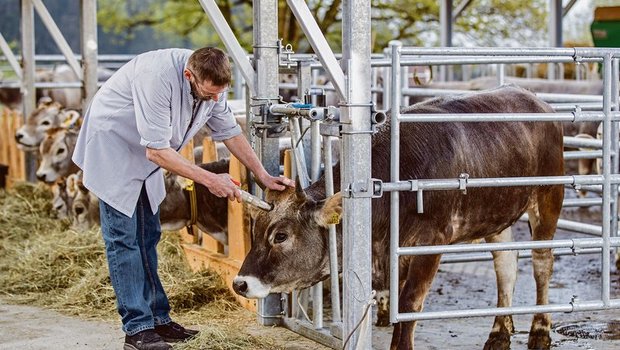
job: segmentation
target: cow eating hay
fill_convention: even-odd
[[[492,123],[405,123],[401,125],[401,158],[400,173],[402,179],[453,178],[465,172],[475,178],[554,176],[563,174],[562,124],[555,122],[496,122]],[[274,205],[271,211],[255,210],[254,238],[252,247],[232,285],[237,293],[249,298],[261,298],[269,294],[306,288],[328,277],[329,263],[327,227],[332,217],[340,215],[342,208],[340,193],[326,199],[324,178],[309,186],[306,191],[290,189],[280,192],[268,191],[265,199]],[[415,192],[400,193],[400,246],[444,245],[485,238],[487,242],[504,242],[512,239],[510,227],[523,213],[528,212],[533,240],[549,240],[553,238],[563,199],[563,186],[555,185],[488,188],[470,188],[466,194],[459,191],[430,191],[425,194],[424,213],[417,213]],[[474,94],[434,99],[408,108],[403,113],[551,113],[552,108],[532,94],[518,87],[510,86]],[[400,257],[399,313],[420,312],[439,265],[440,255]],[[383,289],[389,270],[389,195],[373,201],[372,227],[374,288]],[[493,255],[498,285],[498,307],[510,307],[516,279],[517,251],[496,251]],[[536,304],[548,304],[548,289],[553,267],[553,256],[550,249],[533,250],[534,274],[536,282]],[[390,129],[388,124],[374,136],[372,148],[372,177],[389,182],[389,142]],[[514,328],[511,316],[497,316],[484,349],[508,349]],[[529,349],[549,349],[551,341],[549,334],[551,322],[549,314],[534,314],[528,342]],[[402,322],[395,325],[391,349],[413,349],[413,335],[416,322]],[[336,190],[340,187],[339,166],[333,171]],[[342,232],[338,228],[338,248],[342,246]]]

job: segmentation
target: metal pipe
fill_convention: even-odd
[[[602,160],[603,182],[603,190],[602,223],[602,228],[603,246],[601,268],[601,295],[603,302],[606,307],[610,305],[610,247],[611,213],[611,201],[612,188],[611,175],[612,171],[611,166],[611,145],[612,139],[611,132],[612,128],[611,93],[612,88],[611,83],[612,55],[606,55],[603,64],[603,110],[605,117],[602,123],[603,131],[603,156]],[[617,212],[612,215],[618,216]]]
[[[97,28],[97,0],[82,0],[81,3],[81,43],[82,57],[85,57],[82,61],[83,75],[82,110],[86,111],[98,88],[98,75],[97,71],[98,63],[97,57],[98,53]]]
[[[36,65],[34,58],[35,46],[34,26],[35,28],[33,0],[21,0],[21,32],[22,72],[22,82],[20,89],[22,96],[23,113],[24,121],[36,108],[35,71]],[[36,181],[36,177],[37,161],[38,155],[33,152],[26,152],[25,166],[26,180],[30,182]]]
[[[557,121],[570,122],[597,121],[602,121],[605,115],[600,112],[582,112],[580,113],[493,113],[477,114],[473,113],[469,114],[462,113],[458,114],[440,113],[442,114],[402,114],[399,120],[402,122],[514,122],[518,121],[529,122]],[[620,114],[616,112],[610,113],[612,120],[616,121],[620,120]]]
[[[602,175],[566,175],[562,176],[517,177],[489,178],[468,178],[464,184],[460,178],[446,179],[421,179],[401,180],[397,182],[383,182],[380,189],[384,192],[399,191],[455,190],[464,190],[468,188],[487,187],[504,187],[527,186],[560,185],[598,185],[603,184],[604,180]],[[610,176],[611,183],[620,183],[620,175],[615,174]]]
[[[536,96],[547,102],[572,102],[581,104],[589,102],[598,103],[596,107],[600,106],[597,110],[602,109],[602,97],[599,95],[586,95],[566,94],[544,93],[536,93]],[[424,88],[417,88],[405,88],[402,93],[411,96],[439,96],[475,93],[475,90],[442,89]],[[569,110],[575,110],[576,106],[573,104]]]
[[[468,253],[446,254],[441,255],[440,264],[465,263],[474,262],[491,261],[494,259],[490,251],[485,253]],[[553,256],[571,256],[591,254],[601,254],[601,248],[584,248],[577,251],[572,249],[563,248],[553,249]],[[518,259],[530,259],[532,255],[531,251],[520,250],[518,253]]]
[[[328,229],[329,233],[329,246],[331,291],[332,315],[333,322],[342,322],[340,300],[340,292],[338,276],[339,275],[338,260],[338,246],[337,241],[336,228],[334,224],[330,224]],[[325,163],[324,172],[326,197],[328,198],[334,194],[333,174],[331,140],[331,136],[325,136],[323,139],[324,165]]]
[[[548,249],[567,248],[571,249],[590,248],[601,248],[605,249],[606,244],[604,238],[575,238],[573,239],[518,242],[487,243],[469,244],[459,244],[430,246],[400,247],[397,251],[398,256],[408,256],[413,255],[417,256],[424,255],[432,255],[448,253],[472,253],[494,251],[519,250],[522,249]],[[608,244],[615,246],[620,246],[620,238],[614,237]]]
[[[456,48],[452,47],[404,47],[401,51],[401,55],[411,55],[466,56],[478,56],[482,55],[489,56],[547,56],[558,57],[556,56],[587,58],[600,58],[609,54],[614,58],[620,57],[620,49],[614,48],[586,48],[582,47],[574,48],[547,48],[525,47],[521,48],[503,47],[460,47]]]
[[[400,163],[400,99],[401,94],[400,87],[400,68],[400,50],[402,46],[401,42],[397,41],[391,41],[390,43],[392,62],[391,76],[390,83],[391,88],[390,103],[392,112],[391,121],[391,139],[390,178],[392,182],[397,183],[401,180],[399,175]],[[390,287],[389,294],[390,300],[398,300],[399,280],[399,263],[398,265],[399,235],[400,231],[399,224],[399,192],[392,192],[390,195],[390,275],[389,273]],[[392,302],[389,309],[390,320],[393,324],[398,321],[398,303]]]
[[[564,154],[564,158],[565,160],[586,159],[595,159],[600,158],[602,157],[602,153],[601,149],[596,151],[566,151],[562,154]]]
[[[600,301],[572,301],[566,304],[553,304],[529,306],[503,307],[484,309],[476,309],[462,310],[426,312],[406,313],[399,314],[398,321],[399,322],[440,319],[468,317],[498,316],[507,315],[533,314],[536,313],[564,313],[590,311],[611,309],[620,308],[620,299],[612,299],[608,305]]]

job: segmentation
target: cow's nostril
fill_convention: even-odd
[[[18,141],[23,138],[24,135],[23,135],[19,133],[15,135],[15,139]]]
[[[82,214],[85,210],[85,208],[81,206],[77,206],[74,208],[77,215],[78,215]]]
[[[45,174],[41,175],[37,175],[39,174],[36,175],[38,180],[44,182],[46,182],[46,176]]]
[[[233,288],[236,293],[240,295],[244,295],[247,293],[248,287],[247,283],[245,281],[241,280],[236,280],[238,281],[233,281]]]

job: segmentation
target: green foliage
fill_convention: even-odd
[[[515,0],[478,0],[471,3],[456,20],[453,28],[455,33],[453,42],[454,46],[465,46],[482,45],[486,46],[509,45],[535,46],[544,43],[547,5],[546,0],[534,0],[526,3]],[[197,47],[222,44],[211,25],[199,2],[195,0],[149,0],[145,1],[99,0],[99,22],[104,28],[117,32],[143,26],[150,26],[163,36],[169,38],[179,37]],[[435,0],[422,0],[414,2],[407,0],[372,0],[373,52],[379,52],[392,40],[402,40],[406,45],[429,46],[439,46],[440,29],[439,18],[439,2]],[[216,0],[217,4],[242,46],[252,52],[252,25],[253,19],[252,0]],[[313,0],[306,2],[334,51],[340,51],[341,43],[342,0]],[[310,52],[311,49],[294,17],[288,8],[285,0],[279,0],[278,11],[279,34],[285,44],[292,43],[296,52]]]

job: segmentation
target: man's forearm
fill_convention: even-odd
[[[224,141],[224,143],[231,153],[245,165],[256,177],[260,179],[265,176],[269,175],[266,171],[252,148],[243,134],[241,134],[229,139]]]
[[[162,168],[179,175],[193,180],[206,185],[205,181],[208,177],[210,173],[192,163],[183,157],[177,152],[171,148],[161,149],[155,149],[147,148],[147,158]]]

